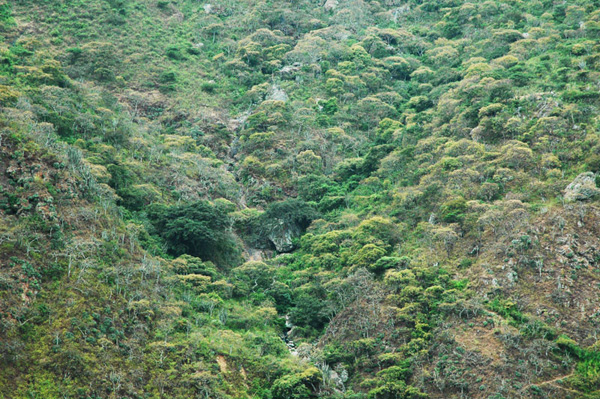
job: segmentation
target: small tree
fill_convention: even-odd
[[[445,227],[441,227],[433,231],[434,237],[435,240],[443,244],[443,245],[449,257],[459,237],[452,229]]]
[[[233,259],[237,253],[237,249],[230,233],[231,221],[228,215],[220,209],[207,201],[199,201],[195,202],[171,206],[155,205],[150,208],[148,215],[155,229],[156,234],[163,238],[167,245],[169,253],[176,255],[188,254],[199,257],[204,260],[212,260],[216,262]]]

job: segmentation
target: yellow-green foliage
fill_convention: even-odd
[[[294,1],[94,0],[0,1],[0,302],[0,397],[97,398],[185,397],[313,399],[320,396],[360,399],[470,397],[481,399],[557,395],[597,397],[598,356],[593,344],[598,322],[595,312],[598,260],[596,185],[600,186],[599,127],[600,13],[594,0],[553,1]],[[578,176],[586,182],[568,189],[581,191],[580,201],[567,203],[566,187]]]

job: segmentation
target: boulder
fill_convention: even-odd
[[[293,243],[293,239],[297,237],[301,234],[301,229],[297,225],[293,224],[289,224],[279,219],[278,222],[270,228],[270,232],[268,235],[269,240],[272,242],[276,249],[278,253],[291,252],[295,247]]]
[[[300,71],[300,67],[298,66],[284,66],[284,67],[280,69],[279,73],[283,79],[290,80],[288,79],[293,79],[296,74]]]
[[[336,9],[338,5],[339,4],[337,0],[327,0],[323,6],[326,12],[327,10],[328,12]]]
[[[287,102],[289,98],[284,90],[282,89],[278,86],[274,84],[273,84],[268,94],[266,99],[269,100]]]
[[[591,172],[586,172],[577,176],[565,189],[564,199],[568,202],[588,200],[600,195],[600,189],[596,185],[596,175]]]

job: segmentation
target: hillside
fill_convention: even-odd
[[[392,0],[211,0],[0,0],[0,398],[96,399],[213,398],[301,399],[600,398],[600,85],[600,1]]]

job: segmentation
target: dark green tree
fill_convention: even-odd
[[[235,243],[230,232],[231,219],[225,212],[207,201],[197,201],[195,202],[171,206],[157,205],[151,206],[147,214],[156,232],[167,244],[169,254],[176,256],[187,254],[196,256],[204,260],[209,260],[220,263],[235,256],[237,252]]]

